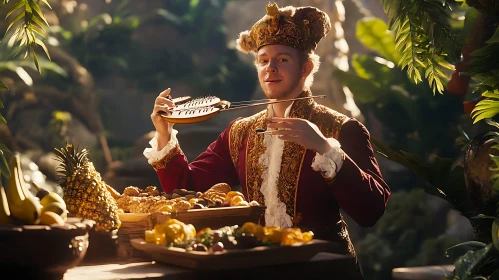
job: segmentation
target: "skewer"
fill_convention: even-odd
[[[278,100],[271,101],[265,102],[256,103],[249,105],[245,105],[237,107],[231,107],[222,109],[219,111],[227,111],[239,109],[252,107],[256,106],[272,104],[285,102],[298,100],[312,98],[324,98],[327,96],[323,95],[319,95],[317,96],[311,96],[295,98],[290,99]]]
[[[313,98],[325,98],[325,95],[319,95],[317,96],[309,96],[279,100],[273,99],[266,99],[247,101],[234,102],[232,105],[231,102],[225,101],[213,96],[205,97],[191,100],[177,106],[172,107],[164,106],[165,111],[161,110],[157,112],[160,115],[172,123],[181,123],[185,124],[203,121],[213,117],[221,112],[247,108],[264,105],[287,102],[292,101]],[[266,129],[265,129],[260,133],[264,133]],[[234,103],[236,106],[231,107]],[[270,131],[266,133],[271,133]]]

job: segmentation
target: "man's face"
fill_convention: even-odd
[[[281,45],[268,45],[260,48],[257,54],[256,63],[259,81],[263,91],[266,94],[267,98],[274,99],[278,99],[293,98],[299,95],[303,91],[302,66],[300,62],[298,50],[289,46]]]

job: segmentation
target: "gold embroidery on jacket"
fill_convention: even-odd
[[[264,150],[263,143],[263,135],[256,135],[255,131],[257,128],[266,127],[265,118],[266,120],[266,109],[250,117],[236,121],[231,128],[229,135],[229,149],[233,163],[236,168],[239,160],[239,152],[242,146],[244,139],[248,138],[246,149],[245,174],[246,172],[246,192],[248,196],[247,200],[249,201],[254,200],[263,205],[263,197],[260,192],[261,180],[262,182],[261,175],[263,172],[263,166],[259,162],[258,154],[263,154]],[[257,140],[261,137],[260,141]]]
[[[283,151],[279,176],[277,182],[277,187],[279,198],[286,206],[286,212],[291,217],[296,217],[296,212],[295,205],[297,197],[298,184],[301,171],[302,164],[307,150],[301,145],[289,141],[285,141]],[[314,101],[311,97],[310,99],[297,100],[292,105],[289,117],[292,118],[299,118],[308,119],[312,105]],[[310,92],[303,92],[299,97],[308,96],[311,94]]]
[[[306,149],[301,145],[286,141],[284,145],[281,166],[281,171],[277,182],[277,186],[280,199],[286,206],[286,210],[287,214],[293,217],[293,223],[297,225],[302,220],[302,214],[297,212],[296,205],[298,197],[298,190],[299,180],[306,152]],[[321,132],[328,138],[333,137],[337,139],[342,126],[349,119],[346,115],[342,114],[322,105],[318,104],[312,99],[305,99],[294,101],[289,118],[299,118],[306,119],[317,125]],[[299,97],[310,96],[312,92],[303,92]]]
[[[161,159],[155,162],[151,163],[151,165],[156,171],[162,169],[164,169],[170,161],[173,158],[178,154],[181,152],[180,148],[178,144],[173,148]]]
[[[264,201],[263,195],[260,191],[263,180],[262,176],[263,172],[263,166],[259,161],[265,150],[263,142],[264,136],[256,134],[255,129],[266,127],[267,123],[266,119],[267,114],[265,110],[250,117],[239,120],[234,123],[231,129],[229,136],[230,153],[233,162],[236,167],[239,159],[239,151],[245,138],[248,138],[246,149],[246,159],[245,163],[246,171],[246,189],[248,197],[248,201],[254,200],[263,205]],[[281,200],[286,206],[286,211],[293,219],[293,223],[297,225],[302,219],[302,213],[296,212],[296,204],[298,197],[298,189],[299,179],[306,152],[306,149],[301,145],[286,141],[284,146],[281,164],[281,169],[277,183],[278,194]],[[349,117],[336,111],[322,105],[318,104],[312,99],[308,99],[298,100],[293,103],[290,114],[290,118],[301,118],[306,119],[317,125],[321,132],[328,138],[332,137],[337,139],[343,124],[348,121]],[[311,95],[311,92],[303,92],[300,97]],[[333,182],[335,178],[327,178],[323,175],[327,182]]]
[[[266,119],[267,114],[265,110],[262,114],[257,116],[250,129],[248,136],[248,141],[246,153],[246,184],[248,192],[248,201],[254,200],[263,205],[264,201],[263,195],[260,190],[263,180],[262,176],[263,172],[263,165],[260,161],[260,158],[264,153],[266,149],[263,143],[264,134],[256,135],[256,128],[262,128],[267,126]]]

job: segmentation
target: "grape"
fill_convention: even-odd
[[[224,250],[224,246],[222,242],[215,242],[217,243],[213,244],[212,248],[213,252],[219,252]]]

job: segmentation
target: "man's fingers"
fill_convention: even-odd
[[[160,111],[167,112],[165,113],[170,113],[172,109],[172,108],[166,105],[162,105],[158,104],[156,105],[155,105],[153,110],[153,114],[157,114]]]
[[[159,97],[165,97],[166,99],[167,95],[168,97],[171,91],[171,88],[169,88],[159,94]]]
[[[165,104],[171,107],[174,107],[175,105],[175,103],[171,100],[164,97],[158,96],[155,101],[155,104]]]
[[[285,136],[294,137],[298,137],[299,135],[299,131],[294,130],[290,130],[286,129],[287,130],[272,130],[272,135]]]

